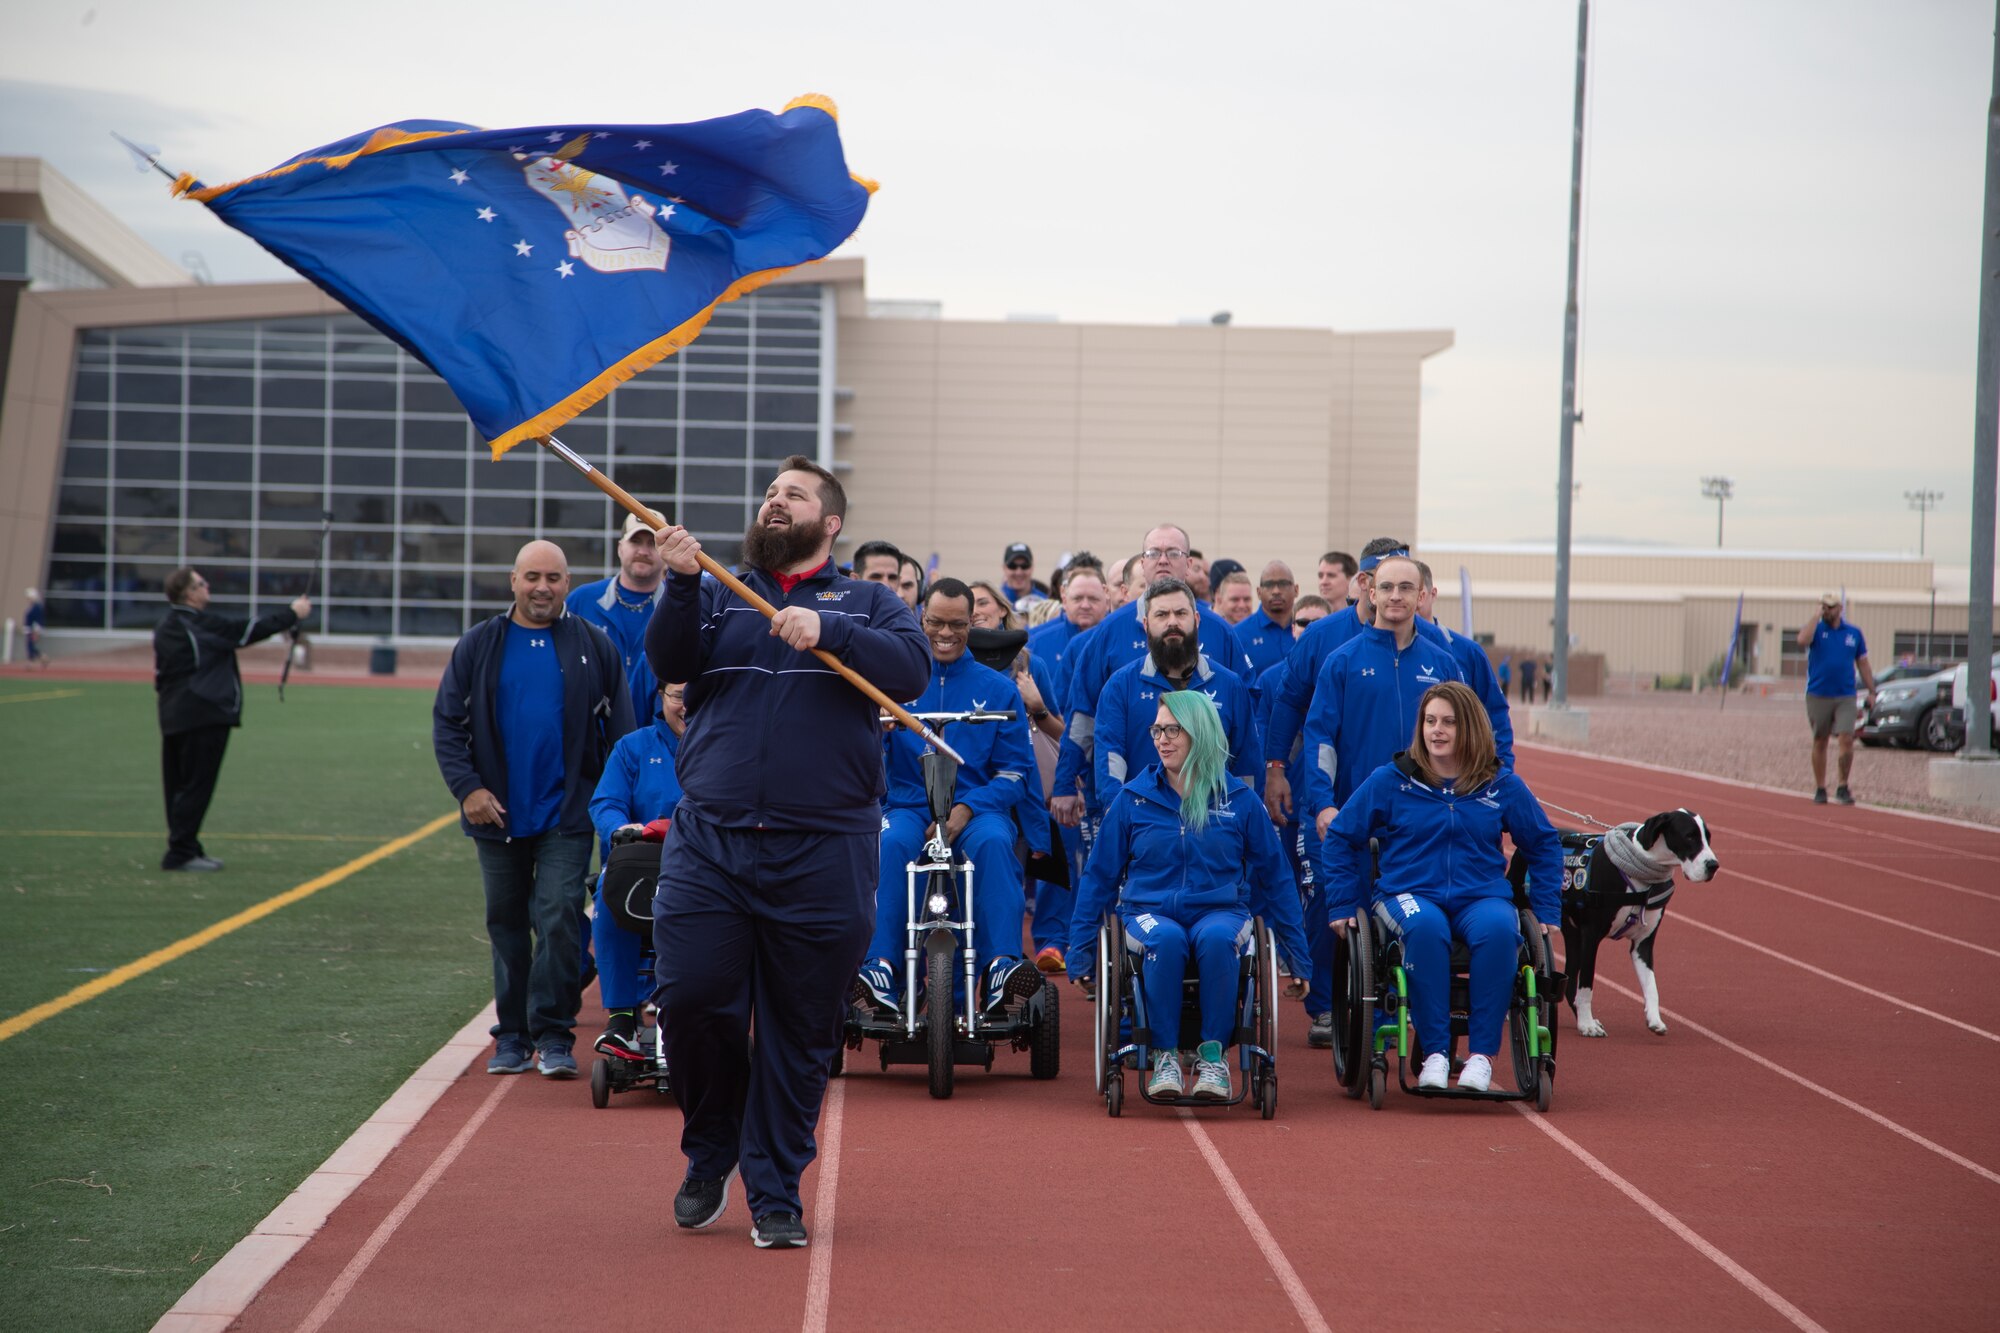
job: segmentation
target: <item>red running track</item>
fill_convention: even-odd
[[[2000,834],[1539,749],[1527,749],[1521,772],[1545,799],[1613,821],[1685,804],[1708,817],[1724,870],[1713,884],[1681,887],[1657,950],[1669,1034],[1648,1034],[1620,946],[1602,952],[1596,1007],[1611,1036],[1588,1042],[1565,1025],[1552,1113],[1422,1102],[1394,1092],[1379,1114],[1338,1095],[1325,1054],[1307,1049],[1295,1008],[1284,1015],[1278,1120],[1241,1110],[1186,1116],[1136,1103],[1114,1122],[1090,1091],[1089,1007],[1065,987],[1064,1074],[1051,1085],[1028,1080],[1025,1056],[1002,1054],[993,1074],[962,1073],[950,1102],[929,1099],[920,1070],[881,1075],[865,1051],[828,1101],[820,1161],[804,1182],[814,1247],[776,1254],[751,1247],[740,1193],[711,1232],[677,1233],[669,1203],[682,1171],[673,1106],[636,1093],[593,1111],[585,1084],[466,1076],[273,1281],[235,1326],[246,1329],[488,1329],[663,1320],[705,1329],[1104,1328],[1134,1321],[1219,1328],[1350,1328],[1990,1330],[2000,1296],[2000,929]]]

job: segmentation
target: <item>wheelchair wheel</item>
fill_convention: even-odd
[[[953,1009],[953,952],[939,948],[929,953],[927,964],[927,989],[924,1007],[927,1035],[929,1090],[933,1098],[946,1099],[952,1096],[955,1072],[954,1060],[955,1032]]]
[[[1275,1115],[1277,1097],[1276,1092],[1276,1077],[1274,1071],[1265,1073],[1259,1093],[1258,1104],[1261,1119],[1272,1120]]]
[[[1093,1056],[1095,1091],[1100,1095],[1105,1095],[1109,1073],[1108,1061],[1116,1033],[1116,998],[1111,960],[1109,926],[1102,926],[1098,934],[1097,957],[1095,972],[1096,990],[1093,999],[1094,1033],[1095,1042]]]
[[[1517,1089],[1534,1100],[1538,1111],[1546,1112],[1551,1104],[1553,1087],[1552,1051],[1542,1051],[1539,1059],[1529,1057],[1529,1026],[1538,1024],[1549,1029],[1553,1038],[1555,1017],[1550,998],[1539,994],[1531,1005],[1524,994],[1509,1013],[1510,1045]],[[1524,912],[1522,916],[1523,960],[1540,977],[1548,976],[1550,968],[1548,944],[1530,915]]]
[[[596,1109],[603,1109],[608,1106],[611,1092],[609,1060],[600,1055],[593,1063],[590,1080],[591,1102]]]
[[[1336,1075],[1345,1093],[1350,1099],[1358,1099],[1366,1092],[1372,1060],[1375,995],[1372,925],[1365,914],[1343,937],[1336,936],[1336,976],[1343,988],[1335,997],[1333,1058]],[[1343,972],[1340,966],[1344,955],[1346,965]]]
[[[1105,1095],[1107,1110],[1110,1117],[1117,1118],[1121,1115],[1123,1095],[1123,1076],[1122,1069],[1112,1074],[1106,1086]]]
[[[1042,1004],[1039,1019],[1035,1022],[1030,1041],[1030,1067],[1031,1077],[1038,1080],[1050,1080],[1057,1077],[1060,1069],[1060,1037],[1059,994],[1053,982],[1044,979],[1040,988]]]
[[[1274,935],[1260,919],[1256,927],[1256,938],[1259,957],[1255,978],[1257,1009],[1256,1042],[1275,1059],[1277,1046],[1277,1012],[1281,994],[1277,973],[1277,956]]]
[[[1367,1098],[1371,1109],[1379,1111],[1382,1107],[1387,1082],[1386,1064],[1371,1057],[1367,1067]]]

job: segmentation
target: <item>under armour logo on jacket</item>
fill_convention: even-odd
[[[539,648],[548,646],[548,640],[541,638],[531,637],[530,642],[531,647]]]
[[[1372,667],[1364,667],[1359,671],[1363,677],[1376,675],[1376,669]]]

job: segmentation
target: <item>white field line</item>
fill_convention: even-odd
[[[1330,1328],[1271,1232],[1256,1211],[1217,1148],[1190,1111],[1183,1109],[1180,1116],[1210,1168],[1292,1303],[1303,1325],[1311,1333],[1331,1333]]]
[[[846,1078],[833,1078],[830,1083],[822,1116],[818,1163],[819,1171],[812,1217],[811,1263],[802,1333],[826,1333],[830,1304],[832,1260]]]
[[[2000,950],[1973,943],[1958,937],[1920,927],[1894,917],[1876,913],[1739,871],[1731,870],[1732,876],[1765,887],[1797,896],[1822,905],[1857,915],[1890,926],[1996,958],[2000,958]]]

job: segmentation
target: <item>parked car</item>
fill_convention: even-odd
[[[1951,751],[1965,745],[1968,713],[1966,705],[1969,676],[1969,663],[1961,663],[1950,671],[1940,693],[1940,705],[1936,711],[1943,719],[1943,726]],[[1994,652],[1989,669],[1989,700],[2000,704],[2000,652]],[[1989,743],[2000,747],[2000,707],[1989,710]]]
[[[1945,752],[1952,748],[1944,714],[1938,705],[1942,686],[1949,681],[1950,669],[1931,664],[1898,664],[1877,675],[1877,694],[1872,709],[1863,694],[1857,696],[1858,736],[1863,744],[1873,746],[1891,744],[1906,748],[1923,748]]]

